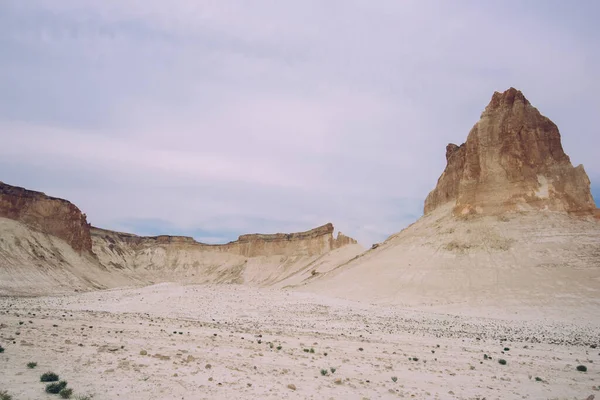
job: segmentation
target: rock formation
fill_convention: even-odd
[[[33,191],[0,183],[0,294],[37,294],[76,290],[96,289],[136,284],[146,284],[159,282],[234,283],[270,286],[278,284],[282,285],[311,276],[310,271],[326,271],[362,252],[362,248],[352,239],[340,233],[333,238],[334,226],[330,223],[305,232],[286,234],[253,234],[241,235],[238,240],[219,245],[202,244],[189,237],[165,235],[146,237],[91,227],[79,209],[70,202]]]
[[[0,182],[0,217],[16,220],[39,232],[55,236],[67,242],[74,250],[91,252],[92,244],[89,225],[84,214],[74,205],[68,201],[48,196],[43,193],[29,190],[19,187],[11,186]]]
[[[119,246],[125,246],[134,251],[160,246],[187,246],[201,251],[222,252],[247,257],[276,256],[311,256],[320,255],[343,246],[358,243],[354,240],[338,232],[338,238],[333,237],[334,226],[329,222],[328,224],[303,232],[287,234],[282,233],[270,234],[247,234],[239,236],[238,240],[223,244],[206,244],[195,241],[192,237],[162,235],[158,236],[140,236],[96,228],[92,228],[92,235],[94,239],[94,248],[100,251],[106,246],[100,241],[102,240],[108,243],[107,247],[111,250]]]
[[[455,215],[478,214],[490,215],[519,210],[541,210],[562,211],[591,215],[597,212],[590,190],[590,181],[582,165],[573,167],[562,147],[560,134],[556,125],[533,107],[520,91],[510,88],[503,93],[495,92],[480,119],[471,130],[465,143],[461,145],[449,144],[446,149],[447,166],[439,179],[436,187],[428,196],[425,202],[424,212],[428,213],[449,202],[453,202]]]
[[[596,308],[600,297],[600,220],[588,217],[598,213],[590,192],[590,182],[582,166],[574,168],[562,148],[558,129],[550,120],[539,113],[519,91],[512,88],[503,93],[496,93],[462,145],[449,144],[446,149],[447,165],[436,186],[425,201],[425,215],[413,224],[357,257],[307,282],[301,282],[302,289],[357,300],[381,301],[387,304],[394,303],[445,307],[453,303],[460,307],[487,305],[500,308],[507,304],[566,305],[580,306],[587,303]]]

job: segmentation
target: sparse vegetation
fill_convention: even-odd
[[[315,352],[314,348],[312,348],[309,350],[311,351],[309,352],[314,354]]]
[[[326,369],[321,369],[320,372],[322,376],[324,376],[328,375],[328,370]]]
[[[27,362],[27,367],[30,369],[34,369],[37,365],[37,363],[35,362],[29,362],[28,364]]]
[[[336,368],[335,367],[331,367],[330,370],[332,374],[336,372]]]
[[[69,388],[64,388],[59,392],[59,396],[64,399],[70,399],[73,393],[73,389]]]
[[[7,391],[1,390],[0,393],[0,400],[10,400],[14,399],[12,397]]]
[[[502,350],[507,351],[511,350],[509,349],[511,348],[506,347]]]
[[[310,349],[306,348],[303,350],[303,351],[307,353],[310,352]]]
[[[395,376],[394,376],[390,378],[392,379],[391,380],[395,383],[397,382],[398,378]]]
[[[0,353],[4,353],[5,349],[1,346],[0,347]]]
[[[576,367],[577,371],[583,372],[587,372],[587,367],[584,365],[579,365]]]
[[[539,377],[535,377],[535,381],[539,382],[543,382],[543,379]]]
[[[502,365],[506,365],[507,363],[507,361],[503,359],[500,359],[499,358],[498,363]]]
[[[282,348],[281,344],[280,346],[279,344],[276,348],[277,350],[281,350]]]
[[[412,360],[416,362],[416,361],[420,360],[416,357],[413,357]]]
[[[55,382],[59,380],[59,376],[56,374],[52,372],[48,372],[41,375],[40,380],[42,382]]]
[[[45,390],[47,393],[56,394],[60,393],[63,389],[65,389],[67,385],[67,381],[61,381],[59,382],[50,383],[46,386]]]

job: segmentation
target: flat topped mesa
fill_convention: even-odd
[[[521,91],[511,88],[502,93],[495,92],[480,119],[472,128],[465,143],[460,146],[449,144],[446,149],[447,166],[438,180],[437,186],[428,196],[425,202],[424,212],[428,213],[449,202],[454,203],[454,215],[480,214],[491,215],[511,211],[544,210],[592,214],[597,210],[590,190],[590,181],[582,165],[574,167],[563,150],[559,131],[556,125],[532,106]]]

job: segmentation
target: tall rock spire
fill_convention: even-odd
[[[424,210],[426,214],[449,201],[454,203],[454,213],[458,215],[474,214],[497,214],[508,211],[523,210],[546,210],[582,213],[594,213],[596,208],[590,189],[590,181],[582,165],[574,168],[562,148],[560,134],[556,125],[534,108],[520,91],[511,88],[502,93],[495,92],[480,119],[471,130],[465,143],[460,146],[449,144],[446,149],[447,166],[439,179],[436,187],[426,198]]]

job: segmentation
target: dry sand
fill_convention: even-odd
[[[165,283],[143,288],[129,288],[51,297],[22,298],[0,297],[0,343],[6,350],[0,354],[0,390],[7,390],[15,400],[57,398],[44,393],[44,384],[39,381],[40,373],[52,370],[67,380],[77,394],[90,394],[96,399],[384,399],[406,398],[429,399],[585,399],[597,390],[600,383],[600,347],[600,327],[597,317],[584,308],[574,309],[563,319],[550,318],[533,308],[519,309],[517,314],[506,309],[501,317],[487,318],[468,315],[436,313],[322,297],[316,294],[231,285],[207,286],[185,286]],[[588,366],[588,372],[578,372],[575,367],[580,364]],[[39,363],[35,369],[28,369],[26,364],[32,361]],[[498,359],[506,359],[507,365],[500,365]],[[479,314],[490,314],[483,308]]]

